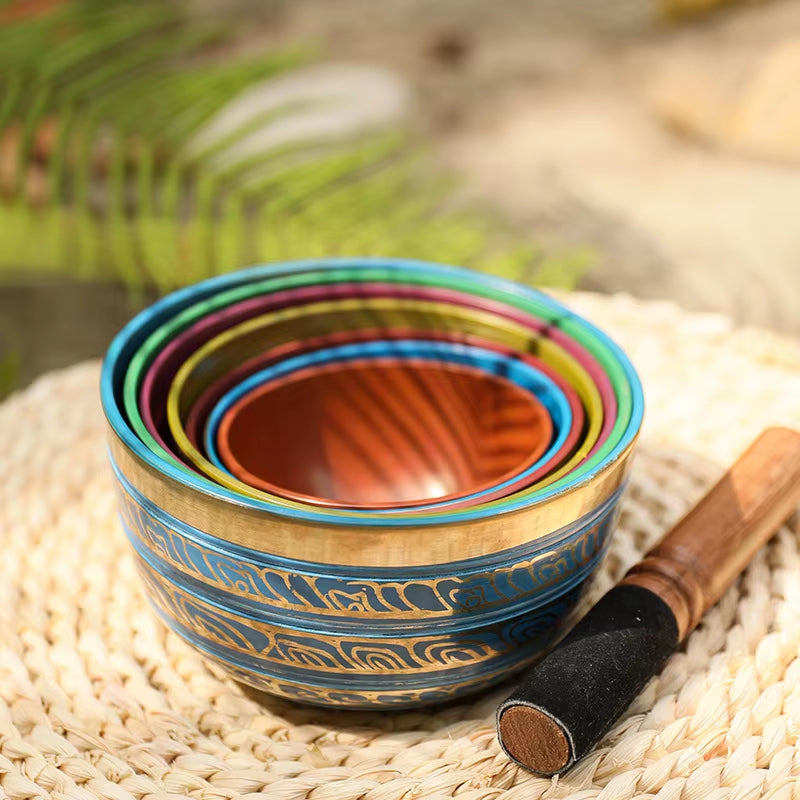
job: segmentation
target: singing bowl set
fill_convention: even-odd
[[[643,410],[641,386],[629,359],[603,332],[542,293],[505,280],[455,267],[406,260],[328,259],[264,266],[221,276],[169,295],[135,317],[113,341],[103,366],[102,399],[110,430],[109,452],[118,488],[120,515],[149,599],[166,624],[237,679],[269,693],[313,704],[354,708],[407,707],[448,700],[490,685],[526,665],[553,641],[608,544]]]

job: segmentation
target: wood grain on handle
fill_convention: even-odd
[[[675,616],[681,641],[697,625],[705,611],[715,604],[751,560],[755,553],[771,536],[797,505],[800,494],[800,433],[786,428],[770,428],[763,432],[711,490],[625,577],[621,583],[644,587],[657,594],[668,604]]]

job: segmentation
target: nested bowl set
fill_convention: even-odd
[[[135,317],[113,341],[103,366],[102,400],[109,427],[109,453],[118,489],[120,513],[149,601],[166,624],[237,679],[269,693],[313,704],[353,708],[404,707],[444,701],[490,685],[526,665],[551,643],[603,555],[612,530],[643,408],[641,385],[627,357],[605,334],[546,295],[525,286],[457,267],[403,260],[354,258],[316,260],[264,266],[220,276],[167,296]]]

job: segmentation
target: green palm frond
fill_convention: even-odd
[[[445,211],[446,186],[421,166],[417,150],[402,133],[352,137],[338,141],[300,141],[232,161],[217,158],[256,128],[297,110],[291,107],[253,118],[199,151],[186,146],[199,130],[234,97],[249,87],[308,61],[308,50],[282,51],[243,61],[219,56],[227,33],[221,25],[186,18],[180,5],[149,0],[53,0],[37,15],[9,14],[17,3],[0,5],[0,75],[0,269],[48,271],[93,279],[121,280],[133,289],[153,284],[165,290],[244,264],[267,260],[346,253],[399,255],[468,264],[515,277],[534,277],[530,265],[537,263],[530,246],[482,218]]]

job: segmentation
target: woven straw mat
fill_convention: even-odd
[[[98,363],[89,363],[46,376],[0,406],[0,524],[3,572],[0,584],[0,798],[246,798],[277,800],[514,800],[652,797],[691,800],[800,797],[800,525],[787,523],[594,752],[559,780],[538,778],[508,762],[499,748],[494,729],[494,710],[509,689],[507,685],[463,704],[425,712],[339,713],[297,706],[249,692],[225,677],[157,621],[144,600],[115,510],[98,397]],[[581,294],[565,299],[609,332],[628,350],[642,375],[648,403],[645,426],[619,528],[590,600],[606,589],[675,521],[765,425],[776,422],[800,427],[800,348],[794,343],[760,331],[738,330],[720,316],[688,314],[671,305]]]

